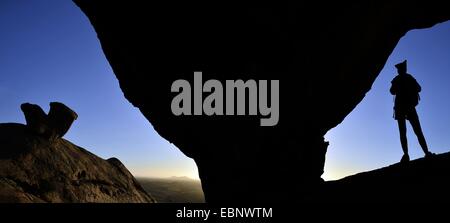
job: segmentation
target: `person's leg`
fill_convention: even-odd
[[[408,116],[408,118],[417,137],[420,145],[423,151],[426,155],[429,153],[428,147],[424,136],[422,131],[419,119],[417,113],[415,109],[413,109]]]
[[[404,155],[408,155],[408,148],[406,132],[406,120],[403,118],[397,118],[398,124],[400,136],[401,145],[404,153]]]

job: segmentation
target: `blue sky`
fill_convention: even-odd
[[[79,118],[66,135],[65,138],[89,150],[103,158],[118,157],[135,175],[163,177],[178,176],[198,177],[195,163],[180,152],[177,148],[160,137],[142,114],[125,99],[116,79],[100,47],[97,37],[86,16],[70,1],[9,1],[1,0],[0,5],[0,122],[25,122],[20,106],[24,101],[38,104],[47,112],[51,101],[60,101],[72,108],[79,114]]]
[[[124,98],[117,81],[101,49],[95,33],[84,14],[70,1],[23,1],[1,0],[0,8],[0,122],[25,122],[19,107],[22,102],[39,103],[47,112],[49,101],[60,101],[77,111],[79,117],[65,138],[89,150],[103,158],[118,157],[136,176],[154,176],[158,177],[179,176],[197,177],[197,170],[193,161],[185,156],[175,147],[159,136],[142,114]],[[399,161],[402,155],[396,122],[392,118],[392,97],[389,93],[390,82],[395,74],[394,64],[408,58],[409,72],[415,76],[424,89],[421,95],[422,100],[417,108],[430,149],[434,152],[440,153],[450,151],[450,103],[447,99],[450,95],[450,41],[450,23],[445,23],[431,29],[411,31],[402,39],[364,100],[341,124],[327,134],[326,138],[330,143],[324,177],[326,179],[336,179],[350,174],[382,167]],[[416,158],[423,155],[414,135],[408,125],[408,135],[411,157]]]

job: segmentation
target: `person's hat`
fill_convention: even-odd
[[[404,61],[395,65],[396,68],[399,69],[406,69],[407,67],[407,60],[404,60]]]

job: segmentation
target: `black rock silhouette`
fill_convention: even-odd
[[[21,110],[23,111],[27,125],[27,126],[30,131],[35,133],[39,135],[45,135],[49,134],[50,128],[49,126],[47,114],[43,111],[41,107],[35,104],[25,103],[21,105]]]
[[[62,103],[58,102],[50,102],[50,110],[48,115],[44,112],[40,106],[34,104],[26,103],[22,104],[21,107],[26,119],[28,129],[31,131],[52,141],[59,138],[63,137],[67,132],[70,128],[72,124],[79,116],[71,109]]]
[[[67,132],[71,126],[74,121],[78,118],[78,115],[72,110],[68,107],[62,103],[58,102],[51,102],[50,105],[50,110],[48,116],[49,126],[50,124],[53,134],[52,132],[52,137],[55,138],[60,138],[64,136]]]
[[[326,182],[321,192],[313,197],[322,202],[340,203],[344,202],[351,203],[372,203],[387,204],[392,203],[415,204],[424,202],[429,203],[447,203],[450,199],[450,192],[448,189],[450,186],[450,153],[444,153],[428,158],[421,158],[410,162],[406,164],[399,163],[378,169],[349,176],[339,180]]]
[[[74,0],[90,20],[96,31],[104,52],[115,73],[126,98],[143,113],[160,135],[177,146],[186,155],[194,159],[197,164],[206,200],[210,202],[231,201],[265,202],[270,201],[300,201],[320,184],[327,145],[323,137],[327,131],[339,124],[365,96],[400,38],[412,29],[427,28],[450,19],[450,9],[446,4],[438,1],[412,2],[393,1],[346,3],[305,1],[287,4],[275,3],[252,5],[225,5],[203,4],[191,2],[177,5],[139,2]],[[258,116],[173,116],[170,105],[174,95],[170,93],[171,84],[178,79],[191,80],[194,71],[202,71],[204,79],[231,80],[280,80],[280,116],[278,125],[271,127],[260,127]]]

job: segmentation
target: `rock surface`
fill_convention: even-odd
[[[130,202],[154,202],[153,198],[145,191],[131,174],[118,159],[114,158],[104,160],[64,139],[60,138],[51,141],[30,131],[25,125],[13,123],[0,124],[0,202]]]
[[[401,37],[411,29],[427,28],[450,19],[450,9],[446,3],[438,1],[413,2],[409,1],[367,1],[355,3],[332,2],[324,3],[311,1],[285,4],[277,3],[250,5],[223,5],[203,4],[190,2],[165,5],[145,2],[74,0],[87,16],[96,31],[104,52],[115,73],[126,98],[143,113],[160,135],[177,146],[186,155],[194,159],[197,164],[207,202],[232,201],[300,201],[320,184],[327,146],[323,137],[327,131],[339,124],[355,107],[363,99]],[[203,71],[203,79],[232,80],[280,80],[280,118],[277,126],[260,128],[258,116],[174,116],[171,111],[171,102],[175,94],[170,93],[171,85],[176,79],[185,79],[192,83],[193,71]]]
[[[378,202],[382,203],[397,202],[411,202],[415,203],[422,202],[429,202],[448,203],[450,200],[450,173],[450,153],[447,153],[434,156],[430,159],[423,158],[409,162],[408,164],[402,164],[398,163],[387,167],[358,174],[335,181],[326,182],[325,188],[318,197],[322,197],[321,201],[340,203],[344,202],[361,203],[369,203]]]

